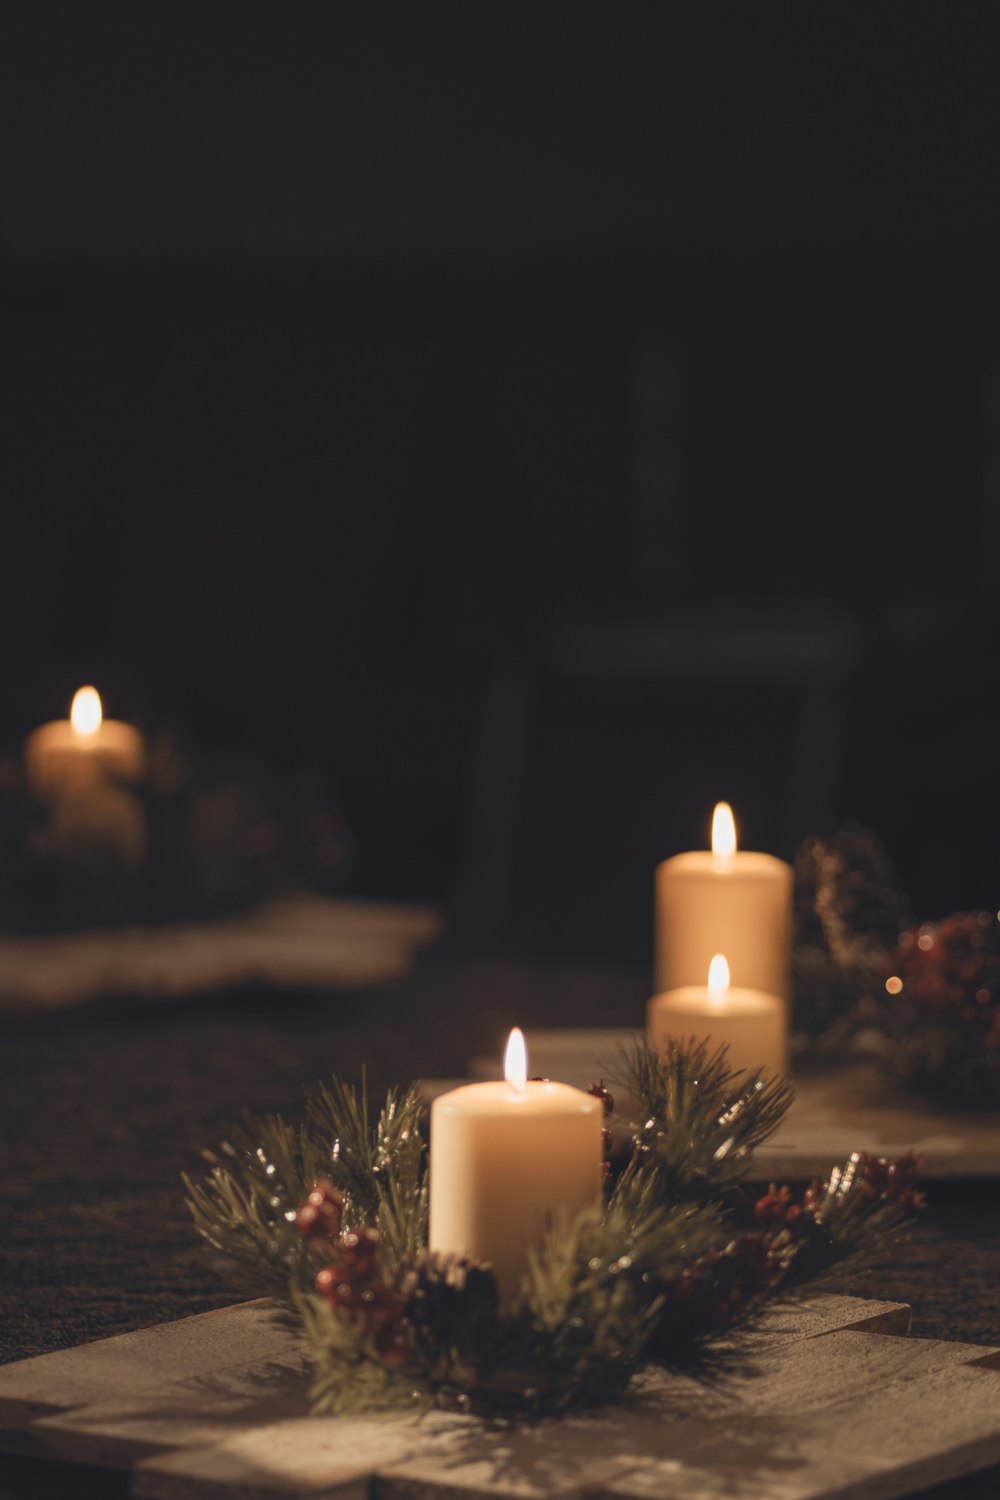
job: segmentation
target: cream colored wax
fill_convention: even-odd
[[[596,1097],[558,1082],[512,1082],[508,1080],[467,1085],[436,1098],[431,1108],[429,1242],[431,1251],[459,1253],[492,1264],[503,1300],[510,1300],[527,1265],[528,1251],[557,1214],[572,1217],[599,1197],[602,1183],[602,1104]]]
[[[668,1040],[708,1039],[712,1048],[726,1045],[728,1066],[738,1072],[763,1072],[771,1076],[787,1073],[787,1040],[786,1007],[781,997],[744,987],[729,988],[729,974],[724,959],[712,957],[709,984],[683,986],[654,996],[649,1002],[646,1014],[651,1047],[661,1055]]]
[[[733,985],[788,999],[790,992],[790,956],[793,874],[790,865],[766,853],[737,851],[730,812],[729,823],[732,852],[696,851],[680,854],[661,863],[656,870],[655,987],[658,993],[702,984],[714,953],[724,952],[729,960]],[[713,847],[717,846],[716,830],[719,808],[713,823]]]
[[[144,749],[141,735],[135,727],[125,722],[104,719],[99,696],[94,688],[79,689],[74,697],[70,719],[50,722],[33,731],[25,743],[25,762],[29,783],[38,796],[56,799],[74,791],[93,779],[109,777],[120,780],[136,780],[143,774]]]

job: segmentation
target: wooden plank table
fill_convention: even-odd
[[[458,1077],[473,1052],[489,1053],[512,1020],[528,1021],[528,1034],[573,1019],[603,1029],[640,1014],[645,976],[573,965],[541,965],[459,956],[437,948],[405,981],[336,997],[311,991],[265,999],[251,991],[200,997],[191,1005],[136,1003],[25,1016],[4,1026],[0,1060],[0,1145],[10,1166],[1,1196],[8,1213],[0,1239],[0,1351],[17,1361],[158,1324],[223,1305],[233,1295],[200,1251],[178,1185],[180,1172],[197,1166],[197,1148],[220,1140],[245,1106],[297,1116],[305,1089],[333,1072],[355,1078],[366,1064],[374,1093],[417,1074]],[[930,1340],[1000,1346],[1000,1192],[986,1177],[964,1182],[954,1177],[931,1184],[922,1222],[851,1286],[853,1291],[913,1305],[914,1329]],[[5,1500],[106,1500],[125,1493],[136,1474],[0,1454],[0,1495]],[[1000,1489],[1000,1470],[945,1482],[933,1500],[994,1500]],[[54,1455],[56,1442],[20,1431],[9,1442]],[[92,1403],[116,1397],[115,1383],[93,1390]],[[249,1363],[267,1351],[259,1328]],[[52,1395],[55,1366],[41,1366]],[[909,1489],[934,1482],[930,1471]],[[231,1417],[226,1430],[235,1442],[238,1431]]]
[[[717,1389],[656,1373],[641,1377],[624,1405],[553,1419],[501,1424],[450,1414],[311,1418],[306,1413],[308,1373],[295,1335],[273,1319],[267,1302],[249,1303],[0,1367],[0,1447],[112,1470],[129,1470],[132,1494],[152,1500],[270,1500],[377,1495],[382,1500],[469,1500],[492,1497],[634,1500],[657,1496],[686,1500],[886,1500],[1000,1461],[1000,1350],[904,1336],[910,1312],[903,1304],[821,1296],[806,1303],[772,1310],[749,1342],[745,1367]]]

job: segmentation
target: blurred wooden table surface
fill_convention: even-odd
[[[354,994],[237,992],[193,1002],[129,1008],[128,1003],[11,1021],[0,1029],[0,1135],[3,1175],[0,1233],[0,1361],[15,1360],[239,1301],[205,1259],[184,1208],[179,1175],[197,1164],[198,1147],[215,1145],[244,1108],[295,1113],[311,1083],[335,1071],[356,1076],[364,1064],[375,1096],[396,1081],[461,1075],[470,1056],[493,1051],[510,1025],[633,1026],[641,1022],[646,986],[642,973],[436,954],[427,955],[413,977]],[[915,1335],[1000,1345],[1000,1183],[959,1179],[934,1185],[926,1220],[851,1289],[861,1294],[911,1303]],[[35,1494],[102,1493],[84,1473],[52,1476],[43,1465],[9,1459],[0,1470],[0,1500]],[[1000,1475],[947,1489],[963,1498],[998,1493]]]

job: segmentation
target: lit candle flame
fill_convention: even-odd
[[[730,986],[730,972],[727,960],[723,954],[717,954],[711,959],[708,976],[708,987],[710,996],[713,1001],[719,1001],[724,997]]]
[[[103,716],[101,700],[97,690],[91,686],[84,686],[76,692],[72,701],[70,716],[73,729],[78,735],[89,737],[95,734],[100,728]]]
[[[506,1081],[519,1093],[526,1092],[527,1070],[527,1059],[525,1039],[521,1029],[515,1026],[510,1033],[504,1056],[504,1073]]]
[[[717,858],[730,858],[735,854],[737,846],[735,824],[731,806],[725,802],[719,802],[714,809],[712,824],[711,844],[713,855]]]

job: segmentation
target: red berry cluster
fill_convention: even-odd
[[[666,1288],[668,1295],[679,1303],[691,1305],[694,1321],[714,1329],[721,1329],[730,1325],[741,1309],[763,1297],[780,1279],[785,1269],[785,1262],[771,1250],[770,1235],[749,1233],[738,1237],[723,1249],[705,1252],[694,1261]]]
[[[614,1111],[614,1098],[606,1086],[603,1077],[597,1083],[592,1082],[588,1092],[602,1103],[604,1114],[606,1118]]]
[[[404,1302],[393,1289],[379,1281],[379,1236],[377,1231],[363,1227],[355,1231],[343,1231],[344,1196],[328,1181],[316,1181],[308,1197],[295,1214],[295,1225],[314,1251],[332,1259],[318,1271],[315,1282],[316,1291],[326,1300],[334,1312],[373,1334],[376,1351],[385,1364],[395,1365],[404,1363],[410,1351],[409,1329],[403,1318]]]
[[[889,994],[916,1006],[929,1021],[949,1024],[975,1034],[987,1051],[1000,1052],[1000,920],[991,912],[956,913],[937,922],[926,924],[902,933],[894,964],[894,973],[886,985]]]
[[[315,1181],[306,1201],[298,1209],[295,1216],[296,1227],[313,1248],[324,1250],[328,1244],[336,1240],[341,1233],[344,1203],[343,1195],[327,1180]]]
[[[918,1190],[919,1170],[917,1156],[912,1151],[894,1160],[875,1157],[862,1153],[858,1155],[855,1180],[855,1189],[872,1201],[893,1206],[903,1214],[923,1207],[925,1202],[924,1194]]]
[[[896,1217],[903,1218],[924,1206],[924,1194],[918,1190],[919,1170],[916,1156],[911,1152],[893,1160],[858,1153],[845,1168],[836,1168],[827,1184],[815,1179],[798,1200],[788,1186],[769,1185],[768,1191],[755,1205],[755,1218],[767,1235],[776,1235],[784,1231],[800,1236],[825,1217],[834,1205],[863,1216],[880,1207],[892,1208]]]
[[[379,1236],[377,1230],[363,1228],[342,1233],[332,1247],[335,1259],[317,1273],[315,1287],[337,1316],[345,1319],[373,1336],[376,1353],[386,1365],[404,1364],[411,1350],[409,1328],[404,1318],[405,1302],[393,1288],[379,1281]]]
[[[806,1206],[805,1197],[813,1195],[814,1191],[819,1185],[817,1180],[807,1189],[802,1201],[797,1201],[791,1189],[786,1184],[779,1187],[774,1183],[770,1184],[767,1193],[756,1202],[754,1212],[757,1221],[763,1229],[775,1233],[785,1230],[795,1230],[802,1218],[814,1205],[814,1200]]]

